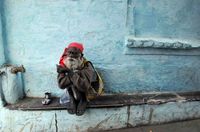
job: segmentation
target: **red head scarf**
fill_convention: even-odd
[[[66,52],[67,54],[67,49],[73,47],[78,48],[82,53],[84,49],[84,48],[82,44],[77,42],[73,42],[69,44],[67,48],[65,48],[63,53],[61,57],[60,58],[59,64],[64,67],[65,67],[64,61],[64,57],[67,56]]]

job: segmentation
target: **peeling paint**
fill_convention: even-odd
[[[17,131],[21,132],[26,131],[47,131],[51,132],[60,131],[67,131],[74,132],[81,131],[79,132],[86,131],[99,131],[115,129],[128,127],[132,127],[150,124],[160,124],[168,122],[186,120],[192,119],[196,119],[200,118],[200,101],[194,102],[176,102],[168,103],[160,105],[138,105],[130,106],[130,111],[128,107],[111,108],[95,109],[88,109],[83,116],[79,117],[72,115],[68,115],[67,110],[57,111],[11,111],[4,108],[0,108],[0,114],[1,120],[4,120],[4,122],[0,122],[0,130],[7,131]],[[128,112],[129,114],[129,120],[128,117]]]
[[[1,16],[0,27],[0,66],[7,61],[13,64],[19,65],[24,64],[27,71],[24,75],[24,80],[26,95],[32,97],[43,97],[45,92],[50,92],[59,97],[63,91],[58,89],[56,81],[56,65],[63,50],[69,42],[78,41],[84,43],[85,49],[84,54],[100,71],[104,79],[107,93],[132,93],[178,91],[199,91],[200,81],[200,65],[199,56],[141,55],[136,55],[132,54],[126,55],[123,54],[125,37],[128,35],[145,38],[152,37],[156,39],[165,38],[169,39],[190,40],[195,47],[199,47],[200,25],[199,18],[200,10],[199,6],[200,0],[193,0],[193,2],[186,0],[172,0],[174,1],[164,0],[160,1],[154,0],[100,0],[86,0],[82,1],[78,0],[43,1],[39,0],[32,1],[28,0],[19,1],[13,0],[2,0],[0,6]],[[68,114],[67,110],[59,111],[11,111],[6,109],[0,104],[0,131],[47,131],[51,132],[60,131],[88,131],[116,129],[126,127],[133,127],[142,125],[163,123],[191,119],[200,118],[200,102],[177,102],[158,105],[135,105],[126,107],[98,109],[88,109],[84,115],[80,117]],[[170,42],[166,42],[167,47]]]

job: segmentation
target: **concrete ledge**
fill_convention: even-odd
[[[146,104],[111,108],[93,109],[87,109],[86,113],[82,116],[69,115],[66,110],[46,111],[27,111],[15,110],[1,109],[1,117],[4,122],[0,122],[1,126],[0,130],[6,131],[21,131],[19,130],[28,131],[39,131],[43,130],[48,131],[69,131],[73,132],[82,131],[86,131],[91,132],[124,128],[135,127],[147,125],[164,124],[164,123],[180,121],[195,119],[200,119],[200,101],[192,101],[190,102],[171,102],[159,105],[150,105]],[[45,125],[41,123],[41,122],[45,122]],[[12,124],[16,124],[14,128]],[[18,118],[12,118],[16,116]]]
[[[149,94],[151,93],[145,94],[140,94],[142,95],[137,94],[133,95],[121,94],[105,95],[97,97],[96,99],[88,103],[88,108],[99,108],[118,107],[134,105],[140,105],[145,104],[156,105],[165,103],[170,102],[178,102],[195,101],[199,101],[200,99],[200,92],[186,92],[184,93],[165,93]],[[67,104],[63,105],[59,104],[59,98],[52,98],[52,102],[48,105],[44,105],[41,103],[43,99],[44,98],[33,98],[27,97],[15,104],[9,104],[5,107],[11,110],[65,110],[69,108]]]
[[[130,37],[126,37],[125,42],[125,54],[128,55],[169,55],[178,56],[176,55],[183,56],[199,56],[200,54],[200,47],[196,45],[200,42],[189,42],[181,40],[166,39],[156,38],[140,38]]]

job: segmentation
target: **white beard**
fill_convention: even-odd
[[[69,68],[71,70],[75,70],[81,67],[81,66],[83,62],[83,58],[80,58],[80,57],[76,59],[75,58],[67,57],[66,57],[64,61],[64,62],[68,69]]]

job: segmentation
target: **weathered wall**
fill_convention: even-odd
[[[84,43],[85,47],[85,55],[101,72],[103,76],[107,92],[119,93],[120,92],[137,92],[192,91],[196,91],[200,90],[200,56],[191,53],[199,53],[199,50],[170,50],[164,49],[169,55],[162,54],[162,50],[156,49],[161,54],[148,54],[149,49],[138,48],[136,51],[141,51],[142,54],[135,54],[133,49],[128,47],[125,42],[127,37],[134,38],[152,38],[155,40],[170,39],[188,42],[193,47],[200,47],[200,13],[200,0],[163,0],[161,1],[153,0],[57,0],[1,0],[1,19],[3,17],[3,36],[2,29],[0,25],[0,65],[6,61],[12,64],[24,65],[26,72],[23,77],[25,89],[27,96],[43,96],[46,91],[52,92],[53,95],[59,95],[63,92],[58,89],[56,79],[56,65],[64,48],[69,42],[76,41]],[[64,131],[68,130],[75,131],[93,130],[118,128],[130,126],[136,126],[144,124],[152,124],[196,118],[200,118],[199,107],[199,102],[192,102],[190,103],[170,103],[157,106],[151,106],[147,105],[105,109],[89,109],[83,117],[78,117],[70,115],[65,111],[11,111],[7,110],[0,105],[0,130],[11,131],[36,131],[41,130],[56,131],[54,130]],[[172,51],[182,53],[178,55],[171,54]],[[127,53],[127,49],[131,51]],[[5,51],[6,60],[4,56]]]
[[[156,37],[173,38],[193,40],[199,40],[200,38],[200,8],[199,10],[200,1],[198,0],[175,0],[171,1],[165,0],[161,1],[153,0],[148,1],[142,0],[133,0],[133,4],[135,8],[135,17],[134,22],[135,26],[135,35],[141,37],[139,36],[146,37]]]
[[[83,1],[78,0],[42,1],[38,0],[34,1],[27,0],[22,2],[23,1],[8,0],[10,1],[5,1],[5,7],[6,19],[8,36],[7,35],[8,46],[7,44],[8,50],[7,55],[9,58],[9,62],[16,64],[23,64],[27,70],[25,74],[25,83],[27,95],[34,96],[42,96],[45,91],[50,91],[56,94],[58,91],[56,79],[56,66],[65,46],[70,42],[75,41],[79,41],[85,43],[85,54],[88,59],[95,63],[96,67],[101,65],[104,67],[113,61],[117,57],[113,56],[118,50],[122,49],[125,31],[126,5],[126,1],[109,1],[105,0],[99,1],[93,1],[89,0]],[[122,51],[118,53],[122,54]]]
[[[161,105],[140,105],[128,107],[111,108],[99,109],[88,109],[84,115],[80,117],[68,114],[67,111],[13,111],[5,110],[0,109],[0,114],[1,118],[0,123],[0,131],[12,132],[13,131],[19,131],[23,132],[32,131],[65,132],[84,132],[89,131],[94,132],[94,131],[114,129],[120,128],[131,127],[150,124],[159,124],[174,121],[178,121],[192,119],[196,119],[200,117],[200,111],[199,102],[186,102],[184,103],[180,102],[178,103],[169,103]]]
[[[4,49],[3,44],[3,33],[2,20],[2,12],[3,14],[2,9],[3,11],[2,7],[3,9],[2,2],[1,0],[0,3],[0,64],[1,66],[4,62],[5,63]]]
[[[2,1],[0,1],[0,66],[4,63],[5,63],[4,51],[3,42],[3,36],[2,31],[3,33],[2,24],[2,9],[3,5],[2,7]],[[2,79],[0,74],[0,110],[1,108],[3,103],[2,100],[2,83],[1,79]],[[0,73],[1,75],[1,70]]]
[[[177,56],[155,55],[124,55],[124,43],[126,35],[131,35],[137,37],[153,37],[157,39],[164,38],[173,38],[190,40],[191,44],[196,46],[200,46],[199,40],[200,32],[199,15],[200,10],[198,6],[200,2],[196,0],[190,2],[183,0],[168,1],[166,0],[158,2],[154,0],[149,1],[125,0],[103,0],[99,1],[87,0],[83,1],[79,0],[42,1],[38,0],[34,1],[27,0],[23,1],[17,0],[5,0],[5,9],[7,36],[7,50],[6,54],[10,63],[17,64],[23,64],[27,70],[25,74],[25,90],[28,96],[42,96],[45,91],[49,91],[57,95],[62,91],[57,90],[56,75],[56,71],[55,67],[64,48],[69,42],[78,41],[85,43],[85,56],[94,63],[97,68],[102,72],[106,87],[107,92],[141,92],[164,91],[192,91],[199,90],[200,77],[199,71],[200,65],[199,56]]]

